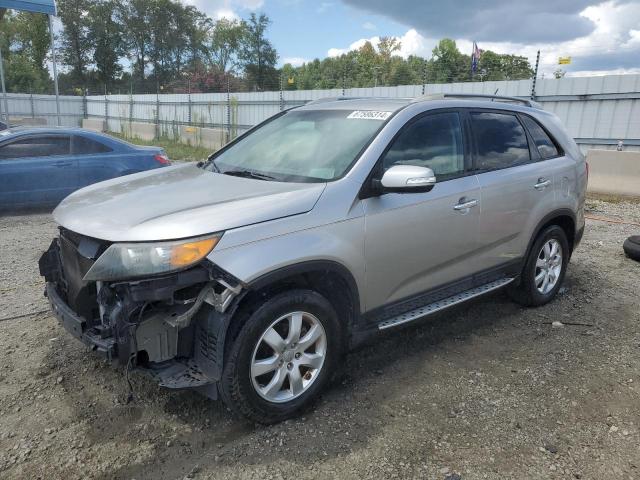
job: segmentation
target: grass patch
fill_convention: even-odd
[[[112,132],[108,132],[110,135],[136,145],[155,146],[163,148],[171,161],[199,161],[204,160],[213,152],[206,148],[187,145],[165,137],[149,141],[136,138],[126,138],[121,134]]]

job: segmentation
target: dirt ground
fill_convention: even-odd
[[[524,309],[513,304],[500,292],[389,335],[346,357],[341,375],[312,411],[297,419],[270,427],[256,426],[232,417],[222,405],[190,392],[169,392],[134,374],[135,402],[126,406],[126,382],[121,370],[111,369],[65,332],[47,312],[36,261],[56,232],[49,214],[0,217],[0,478],[195,479],[369,478],[464,479],[640,479],[640,264],[625,257],[620,246],[627,236],[640,233],[640,227],[589,220],[583,242],[573,256],[564,288],[556,301],[539,309]],[[589,214],[640,223],[640,203],[588,201]],[[554,319],[564,323],[564,327],[552,327]],[[5,318],[39,312],[14,319]]]

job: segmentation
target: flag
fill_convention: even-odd
[[[475,73],[477,70],[480,58],[483,52],[483,50],[479,49],[476,43],[477,42],[473,42],[473,47],[471,59],[472,59],[472,63],[471,67],[472,73]]]

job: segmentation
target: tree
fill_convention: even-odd
[[[63,25],[61,37],[61,46],[60,51],[63,64],[71,67],[71,77],[75,82],[85,85],[87,67],[91,61],[92,45],[90,41],[90,17],[89,12],[94,4],[94,0],[57,0],[59,16]]]
[[[5,62],[6,90],[13,92],[46,92],[50,88],[51,82],[45,63],[46,58],[50,43],[50,37],[47,18],[44,14],[25,12],[7,13],[0,22],[0,28],[4,34],[0,45]]]
[[[458,49],[455,41],[451,39],[446,38],[441,40],[432,52],[432,58],[429,63],[428,72],[428,80],[438,83],[444,83],[466,81],[470,80],[471,61],[469,56],[461,53]]]
[[[558,69],[553,72],[553,74],[555,79],[560,79],[565,77],[566,73],[567,72],[561,69]]]
[[[240,61],[239,54],[247,35],[247,27],[246,23],[235,20],[230,20],[223,18],[216,22],[207,35],[207,42],[206,49],[209,65],[221,72],[235,72],[240,66]]]
[[[123,35],[124,29],[119,16],[121,10],[119,0],[107,0],[90,6],[90,18],[88,39],[94,47],[93,60],[95,65],[98,81],[106,85],[113,84],[122,72],[122,66],[119,62],[126,52]]]
[[[269,18],[263,14],[257,15],[253,12],[249,19],[245,23],[246,33],[240,54],[241,59],[247,81],[254,89],[263,90],[269,87],[276,87],[278,80],[278,75],[275,67],[278,57],[277,52],[265,35],[267,28],[270,23]]]

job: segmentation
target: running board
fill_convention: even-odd
[[[393,327],[416,320],[423,317],[482,295],[505,286],[513,281],[515,278],[502,278],[491,282],[471,289],[435,302],[429,304],[383,321],[378,324],[378,329],[382,330]]]

